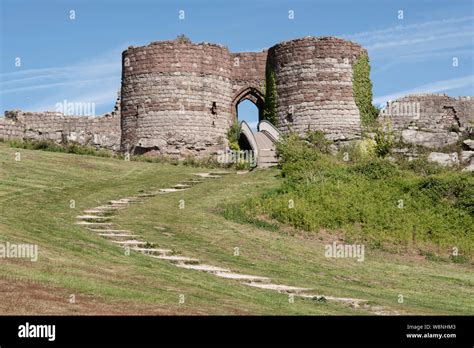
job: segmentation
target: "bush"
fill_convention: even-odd
[[[361,174],[368,178],[377,180],[390,178],[398,174],[398,169],[396,165],[386,160],[382,159],[376,159],[372,160],[367,160],[357,164],[349,169],[350,171]]]
[[[191,43],[190,37],[189,39],[186,35],[183,34],[181,34],[177,36],[176,41],[180,43]]]
[[[241,132],[241,127],[236,119],[229,129],[227,133],[227,138],[229,142],[229,148],[234,151],[240,151],[239,141]]]
[[[455,124],[453,124],[449,126],[448,131],[452,132],[456,132],[456,133],[460,132],[460,128],[459,125]]]
[[[318,151],[317,146],[294,135],[290,134],[279,142],[277,148],[281,158],[283,182],[279,189],[271,191],[243,204],[242,208],[246,215],[244,219],[236,214],[228,214],[228,218],[237,219],[242,222],[266,219],[275,220],[293,227],[316,233],[321,229],[343,231],[347,238],[362,241],[369,246],[382,248],[396,252],[402,251],[415,243],[418,250],[433,250],[433,245],[443,248],[451,247],[455,245],[466,255],[470,255],[474,250],[474,234],[468,232],[474,230],[474,178],[470,174],[454,172],[443,172],[433,175],[420,176],[411,170],[400,168],[395,164],[382,158],[363,158],[355,163],[347,162],[343,163],[331,156]],[[414,229],[416,229],[416,240],[414,240]]]
[[[472,180],[469,179],[467,175],[454,174],[450,173],[443,176],[431,176],[421,179],[413,188],[413,194],[421,193],[430,199],[434,204],[441,201],[465,211],[472,216],[474,216],[474,186]]]
[[[410,161],[405,158],[401,158],[398,162],[400,168],[411,171],[417,174],[424,176],[430,175],[437,174],[443,171],[443,168],[437,164],[428,162],[426,157],[423,157]]]
[[[306,139],[314,148],[322,153],[328,153],[329,151],[329,145],[332,143],[326,139],[325,134],[321,131],[312,131],[308,130],[306,134]]]
[[[374,138],[375,142],[375,146],[374,150],[375,154],[379,157],[384,157],[391,152],[390,151],[393,146],[394,142],[394,137],[392,128],[390,123],[385,124],[381,124],[377,127]]]

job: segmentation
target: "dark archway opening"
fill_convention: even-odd
[[[257,132],[257,128],[258,124],[263,118],[264,101],[262,93],[257,89],[252,87],[248,87],[243,89],[234,97],[234,101],[232,105],[233,109],[232,111],[236,121],[241,122],[243,121],[247,123],[253,133]],[[239,140],[239,146],[241,150],[253,150],[250,141],[244,133],[241,133]]]

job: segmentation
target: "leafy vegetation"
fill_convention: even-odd
[[[246,203],[242,208],[246,214],[253,211],[254,217],[264,217],[304,230],[316,233],[322,229],[343,232],[347,238],[358,240],[375,247],[384,248],[398,252],[412,248],[423,249],[435,248],[438,253],[446,255],[455,246],[466,256],[471,258],[474,251],[474,178],[468,173],[452,172],[444,170],[433,173],[427,170],[421,175],[410,169],[401,167],[382,158],[358,155],[358,161],[344,161],[325,154],[317,145],[291,134],[277,146],[281,161],[283,182],[281,188]]]
[[[197,170],[184,166],[174,166],[167,163],[148,163],[44,151],[21,150],[21,161],[15,161],[16,149],[0,143],[0,205],[2,209],[0,228],[0,242],[37,243],[40,255],[37,263],[5,259],[0,270],[0,280],[6,284],[0,309],[5,314],[95,314],[205,315],[345,315],[372,314],[362,307],[354,308],[331,301],[319,302],[297,298],[290,304],[287,295],[245,286],[236,281],[220,278],[206,273],[178,268],[171,264],[136,253],[125,256],[124,250],[92,232],[74,223],[83,210],[102,204],[110,200],[167,187],[190,178]],[[274,283],[312,288],[322,295],[368,299],[370,303],[410,314],[472,315],[473,278],[470,266],[459,257],[440,262],[437,257],[431,261],[405,255],[401,257],[379,250],[367,250],[364,263],[348,259],[332,259],[325,257],[326,235],[307,232],[307,236],[270,218],[255,214],[255,208],[245,202],[266,200],[275,199],[289,190],[275,168],[241,175],[227,175],[217,180],[212,179],[183,192],[147,198],[140,204],[132,204],[113,218],[118,228],[128,229],[153,245],[171,249],[180,254],[200,259],[202,263],[229,268],[238,272],[271,277]],[[18,296],[18,291],[8,290],[18,285],[22,292],[33,282],[24,302]],[[80,300],[72,307],[67,298],[74,293]],[[185,209],[177,209],[180,198],[186,202]],[[397,302],[400,292],[406,300],[402,306]],[[185,304],[179,304],[179,294],[185,294]],[[302,203],[293,195],[296,210]],[[57,294],[55,302],[44,293]],[[242,216],[239,207],[247,208],[246,216]],[[336,170],[342,164],[337,161],[332,169]],[[70,200],[75,200],[75,208],[70,207]],[[318,158],[326,161],[326,155],[320,154]],[[92,304],[88,309],[82,306],[87,302]],[[235,256],[235,248],[239,248],[239,256]],[[223,209],[226,205],[235,209]]]
[[[361,121],[364,126],[372,125],[378,116],[379,111],[372,103],[372,83],[370,77],[370,68],[369,59],[367,54],[362,54],[353,65],[353,90],[355,101],[360,113]]]
[[[237,120],[234,121],[234,122],[227,132],[227,138],[229,142],[229,148],[234,151],[239,151],[240,149],[239,142],[241,131],[241,127]]]
[[[263,114],[263,118],[274,125],[274,126],[278,126],[278,122],[277,107],[278,99],[276,85],[276,76],[274,71],[270,64],[267,64],[265,74],[265,98]]]
[[[379,124],[376,129],[374,140],[375,140],[375,145],[374,150],[375,154],[379,157],[384,157],[390,153],[390,151],[394,144],[394,137],[393,130],[390,123],[385,124]]]
[[[33,150],[42,150],[46,151],[55,152],[71,153],[81,155],[86,155],[102,157],[112,157],[114,156],[113,152],[103,149],[97,149],[94,147],[81,145],[73,142],[69,142],[64,144],[58,144],[52,141],[42,140],[21,140],[14,139],[6,142],[12,147]]]
[[[176,41],[180,43],[188,44],[191,43],[191,39],[185,35],[183,34],[181,34],[177,36]]]

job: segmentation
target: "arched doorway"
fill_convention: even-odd
[[[232,108],[231,112],[235,119],[233,120],[238,119],[238,105],[242,102],[247,100],[253,103],[257,107],[258,111],[258,121],[264,120],[263,119],[264,99],[263,94],[258,88],[254,87],[244,87],[234,96],[232,104]]]
[[[234,96],[232,104],[232,113],[234,121],[242,122],[243,121],[246,123],[243,128],[239,141],[239,145],[242,150],[249,150],[258,151],[255,147],[256,142],[252,134],[257,131],[257,125],[263,118],[264,101],[262,92],[258,88],[252,87],[246,87],[242,89]]]

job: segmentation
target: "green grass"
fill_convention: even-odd
[[[240,214],[248,221],[259,223],[258,216],[266,217],[264,223],[269,219],[317,234],[320,229],[343,231],[346,238],[370,245],[403,252],[411,248],[416,248],[429,251],[433,249],[440,254],[448,258],[453,248],[457,248],[467,261],[474,255],[474,176],[470,173],[442,170],[434,174],[421,175],[416,171],[401,167],[382,159],[363,159],[350,164],[315,150],[310,145],[291,138],[288,144],[283,144],[283,184],[277,189],[253,198],[242,205],[227,208],[236,216],[235,210],[241,210]]]
[[[75,217],[85,209],[104,203],[108,200],[136,194],[141,190],[166,187],[190,176],[197,169],[160,163],[130,162],[116,159],[21,149],[21,161],[15,161],[15,152],[19,151],[0,143],[0,242],[38,243],[40,254],[38,262],[1,259],[0,276],[19,277],[69,289],[72,293],[90,295],[104,302],[125,301],[168,308],[174,313],[217,314],[297,314],[318,315],[339,314],[356,315],[368,313],[362,309],[355,309],[332,302],[321,303],[297,298],[290,304],[286,295],[247,287],[231,280],[221,279],[205,273],[179,269],[169,263],[134,254],[126,257],[122,249],[111,244],[83,228],[74,225]],[[315,292],[327,295],[362,298],[391,309],[413,314],[474,314],[474,280],[471,264],[431,261],[424,258],[392,254],[375,249],[367,249],[364,263],[349,259],[329,259],[324,256],[324,246],[332,235],[312,235],[257,216],[265,224],[255,225],[252,220],[238,221],[239,210],[234,211],[233,219],[226,219],[224,207],[241,205],[249,200],[258,199],[262,193],[278,190],[282,182],[277,169],[240,175],[230,175],[218,180],[209,180],[186,191],[153,197],[121,211],[114,221],[122,228],[129,229],[161,247],[171,248],[185,255],[198,258],[203,262],[257,275],[269,276],[277,283],[314,288]],[[178,305],[179,294],[186,295],[186,304]],[[402,305],[396,302],[400,293],[406,299]],[[181,198],[185,203],[185,209],[178,209]],[[75,209],[70,208],[71,199],[75,201]],[[237,247],[240,255],[234,255]]]

